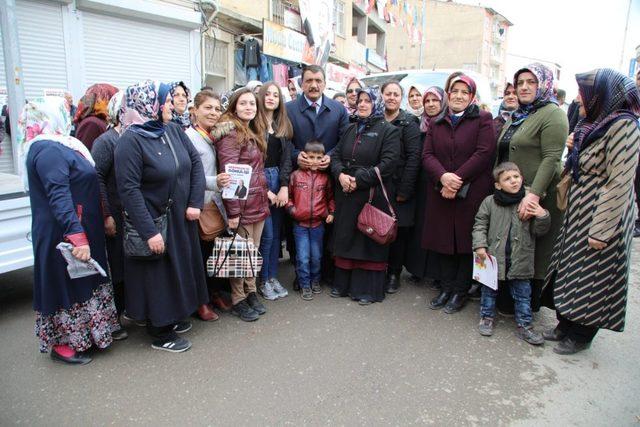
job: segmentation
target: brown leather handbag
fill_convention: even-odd
[[[370,187],[369,199],[362,209],[358,217],[357,226],[362,233],[369,237],[377,243],[383,245],[391,244],[396,239],[397,233],[397,217],[388,197],[379,169],[376,166],[374,169],[378,178],[391,215],[379,209],[372,204],[374,193],[374,187]]]
[[[556,203],[559,210],[563,211],[567,209],[569,191],[572,181],[572,177],[570,172],[565,172],[561,177],[561,179],[557,185]]]
[[[225,229],[225,224],[224,219],[215,202],[211,201],[210,203],[206,204],[201,212],[199,219],[199,232],[200,238],[204,241],[214,241]]]

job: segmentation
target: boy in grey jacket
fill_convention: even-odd
[[[490,254],[497,258],[499,286],[508,286],[515,303],[515,319],[517,323],[516,336],[533,345],[539,345],[545,343],[542,335],[532,329],[531,294],[530,281],[534,274],[535,237],[545,234],[550,226],[549,212],[533,201],[525,209],[525,220],[519,217],[518,208],[525,195],[522,176],[518,167],[513,162],[503,162],[494,169],[495,190],[494,195],[485,198],[476,214],[472,237],[473,250],[483,260]],[[482,285],[479,333],[490,337],[493,333],[497,291]]]

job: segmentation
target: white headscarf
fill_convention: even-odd
[[[47,97],[31,100],[25,104],[19,118],[17,139],[20,150],[21,163],[23,167],[22,175],[24,186],[28,191],[28,182],[26,170],[26,160],[31,146],[39,141],[48,140],[57,142],[79,153],[88,160],[91,165],[95,167],[95,163],[88,149],[80,140],[70,136],[71,126],[71,119],[66,100],[60,97]]]

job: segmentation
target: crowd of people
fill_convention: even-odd
[[[291,100],[286,102],[282,89],[274,82],[255,82],[222,95],[205,86],[193,96],[184,82],[140,82],[121,91],[107,83],[94,84],[85,93],[72,117],[68,99],[51,97],[27,101],[19,120],[19,138],[33,215],[35,331],[41,351],[66,364],[90,363],[89,347],[104,348],[129,336],[124,325],[145,326],[153,348],[178,353],[192,347],[183,334],[192,327],[191,317],[216,321],[219,311],[230,311],[244,321],[256,321],[268,311],[262,300],[277,300],[296,290],[305,302],[327,289],[332,298],[350,298],[365,307],[399,291],[404,268],[415,282],[424,281],[440,292],[427,306],[451,315],[461,310],[473,294],[480,296],[479,334],[492,336],[497,312],[515,315],[515,336],[533,345],[556,340],[555,353],[572,354],[588,348],[600,328],[623,331],[631,246],[637,214],[637,169],[640,150],[640,93],[632,80],[613,70],[601,69],[578,75],[578,120],[570,132],[570,116],[559,106],[552,72],[537,62],[519,70],[505,87],[503,102],[495,118],[478,104],[475,81],[460,71],[452,74],[443,87],[406,88],[394,80],[372,88],[353,78],[334,100],[325,95],[325,72],[318,66],[309,66],[285,88]],[[253,240],[259,246],[263,268],[253,277],[207,277],[205,266],[217,236],[228,232]],[[72,254],[79,261],[95,260],[107,272],[73,278],[57,248],[61,241],[73,245]],[[498,260],[498,290],[472,281],[473,262],[484,262],[490,254]],[[227,165],[250,165],[250,183],[237,198],[223,198],[221,192],[231,183]],[[533,328],[533,314],[543,305],[556,310],[558,325],[542,333]],[[278,280],[283,241],[295,266],[296,280],[289,289]],[[136,235],[150,256],[138,257],[125,250]],[[393,225],[380,232],[371,215],[393,220]],[[371,235],[392,232],[384,241]],[[210,231],[211,220],[224,226]]]

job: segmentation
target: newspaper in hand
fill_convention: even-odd
[[[61,242],[56,247],[65,259],[67,263],[67,269],[71,279],[75,279],[89,276],[99,274],[104,277],[108,277],[104,269],[100,266],[98,262],[91,258],[85,262],[78,259],[72,255],[73,245],[69,243]]]
[[[225,172],[230,175],[231,180],[229,185],[222,190],[222,199],[231,199],[246,200],[248,196],[252,170],[251,166],[243,164],[227,164],[225,167]]]

